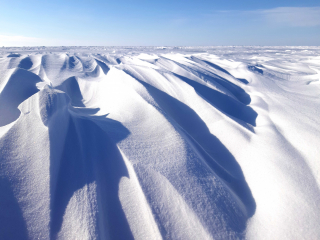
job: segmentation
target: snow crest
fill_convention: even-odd
[[[320,239],[320,166],[319,162],[320,130],[320,97],[318,48],[312,49],[307,56],[303,48],[288,49],[282,48],[227,47],[215,48],[79,48],[33,48],[1,49],[0,65],[0,239],[240,239]]]

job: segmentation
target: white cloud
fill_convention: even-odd
[[[311,26],[309,27],[316,26],[320,26],[320,7],[278,7],[278,8],[263,10],[257,10],[257,12],[262,14],[265,19],[270,23],[285,25],[292,26],[306,27]]]
[[[0,47],[3,46],[9,47],[11,46],[15,47],[28,46],[68,46],[73,45],[71,46],[78,45],[85,45],[85,42],[80,41],[78,40],[58,39],[52,39],[42,38],[30,37],[18,35],[8,35],[0,34]]]
[[[30,46],[43,45],[43,42],[45,42],[45,39],[31,37],[21,36],[4,35],[0,35],[0,46]]]
[[[215,17],[233,19],[239,21],[260,21],[267,24],[272,25],[282,26],[301,27],[313,27],[320,26],[320,7],[276,7],[278,8],[266,9],[261,9],[246,11],[230,10],[232,11],[214,11],[207,16],[211,17]]]

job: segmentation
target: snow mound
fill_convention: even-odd
[[[316,239],[320,238],[320,166],[319,162],[320,130],[320,84],[311,84],[319,80],[320,65],[318,61],[319,48],[307,52],[298,47],[293,51],[283,48],[252,47],[188,48],[152,47],[146,48],[66,47],[38,48],[2,49],[0,63],[0,239],[7,239]]]

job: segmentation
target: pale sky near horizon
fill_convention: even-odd
[[[313,0],[281,0],[259,1],[245,0],[241,1],[231,0],[227,1],[199,0],[152,1],[140,0],[107,1],[99,0],[59,0],[53,1],[41,0],[5,0],[0,3],[0,46],[33,46],[40,45],[51,46],[56,45],[125,46],[151,46],[174,45],[183,46],[234,45],[320,45],[320,2]]]

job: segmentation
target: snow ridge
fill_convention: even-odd
[[[0,204],[0,239],[297,239],[314,239],[319,238],[320,168],[317,158],[319,151],[315,146],[320,143],[319,104],[319,87],[316,83],[320,66],[312,54],[304,58],[305,51],[300,48],[300,61],[293,63],[276,60],[280,57],[263,48],[254,50],[259,58],[253,58],[252,49],[239,49],[236,56],[233,48],[212,50],[200,54],[202,49],[168,51],[164,49],[124,49],[97,52],[86,48],[52,49],[50,53],[33,48],[2,53],[0,60]],[[289,51],[278,49],[286,60]]]

